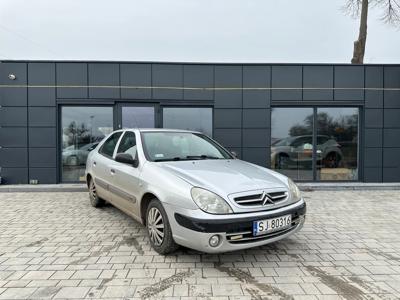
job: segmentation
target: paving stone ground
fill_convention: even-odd
[[[161,256],[151,250],[143,227],[110,205],[100,209],[91,208],[86,193],[0,193],[0,299],[187,299],[208,299],[229,300],[252,299],[400,299],[400,191],[317,191],[304,193],[308,206],[306,225],[301,232],[285,240],[272,244],[243,251],[216,255],[208,255],[182,248],[173,255]]]

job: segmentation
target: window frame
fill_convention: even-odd
[[[107,101],[92,101],[92,103],[84,103],[76,102],[76,99],[64,99],[57,103],[56,116],[56,130],[57,134],[56,138],[57,146],[57,156],[56,160],[57,176],[56,182],[61,183],[82,183],[82,181],[76,180],[64,180],[63,175],[63,163],[62,159],[63,143],[62,139],[63,129],[62,125],[63,119],[63,108],[73,107],[80,108],[110,108],[112,113],[111,117],[112,117],[113,132],[115,131],[117,122],[116,113],[114,103]],[[92,151],[97,151],[96,149]]]
[[[119,145],[121,139],[124,133],[124,131],[114,131],[114,132],[110,134],[102,144],[97,152],[101,155],[110,159],[114,160],[116,150]],[[113,152],[111,156],[108,155],[101,151],[107,142],[108,141],[115,135],[118,135],[116,134],[120,134],[120,135],[117,140],[116,144],[115,144]]]
[[[363,133],[364,135],[362,124],[363,126],[363,106],[353,103],[333,105],[331,104],[325,105],[322,103],[316,103],[312,105],[309,104],[305,105],[287,104],[277,104],[271,105],[270,120],[270,127],[272,131],[272,118],[273,108],[311,108],[313,111],[313,126],[312,139],[313,143],[312,176],[313,178],[311,182],[333,183],[348,182],[363,182],[363,167],[364,165],[362,151]],[[358,120],[357,127],[358,131],[357,140],[357,179],[351,180],[322,180],[318,178],[317,173],[317,161],[316,156],[317,146],[318,126],[317,121],[318,109],[322,108],[353,108],[358,110]],[[297,182],[310,182],[310,180],[294,180]],[[274,169],[273,170],[270,162],[269,168],[274,171],[279,171]],[[270,142],[269,148],[270,150],[272,145]]]
[[[113,156],[114,157],[120,153],[122,153],[120,152],[118,152],[121,145],[123,139],[127,134],[132,133],[134,135],[135,139],[135,146],[137,147],[136,152],[136,159],[138,156],[138,141],[137,136],[135,132],[131,130],[125,130],[121,136],[119,140],[117,145],[116,146]],[[121,152],[123,153],[125,153],[125,152]],[[135,158],[134,156],[133,158]]]

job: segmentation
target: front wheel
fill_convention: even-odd
[[[178,246],[173,239],[171,228],[169,224],[168,218],[166,213],[160,201],[153,199],[149,204],[147,209],[146,216],[146,226],[151,246],[154,250],[160,254],[167,254],[175,251],[178,247]]]
[[[90,202],[93,207],[100,207],[104,205],[105,203],[105,201],[103,199],[99,198],[97,192],[95,184],[93,178],[90,178],[89,187],[89,194]]]

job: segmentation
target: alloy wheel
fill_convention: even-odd
[[[93,180],[90,181],[90,185],[89,189],[91,201],[94,202],[97,198],[96,187]]]
[[[161,213],[156,207],[152,207],[148,212],[147,221],[147,226],[149,234],[149,236],[151,240],[154,245],[159,246],[163,243],[164,235],[164,223],[163,218]]]

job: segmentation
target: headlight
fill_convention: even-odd
[[[202,210],[208,213],[215,214],[228,214],[233,213],[232,209],[226,201],[219,196],[207,190],[198,187],[194,187],[191,191],[192,198],[198,207]]]
[[[289,178],[288,179],[288,184],[291,195],[291,197],[293,201],[297,201],[301,199],[301,193],[299,189],[295,183]]]

